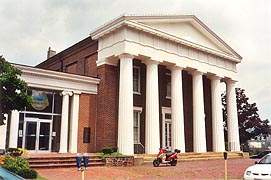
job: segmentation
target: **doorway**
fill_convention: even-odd
[[[163,107],[162,110],[162,118],[163,116],[162,121],[162,147],[165,148],[169,148],[167,149],[171,150],[172,142],[172,134],[171,132],[172,128],[171,113],[171,109],[166,107]]]
[[[35,118],[27,118],[24,123],[24,131],[23,142],[22,144],[24,149],[28,150],[31,153],[46,153],[51,152],[51,146],[52,122],[51,120],[47,120]]]

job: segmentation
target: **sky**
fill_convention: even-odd
[[[237,66],[239,81],[236,86],[245,89],[245,93],[249,98],[250,103],[256,103],[259,110],[259,114],[262,119],[267,119],[271,120],[271,69],[271,0],[0,0],[0,55],[3,55],[9,62],[14,63],[35,66],[46,59],[48,47],[59,52],[88,36],[91,31],[109,21],[125,13],[130,14],[148,15],[151,14],[172,15],[176,14],[181,15],[195,15],[239,54],[243,57],[242,62]]]

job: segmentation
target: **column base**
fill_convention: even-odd
[[[229,142],[228,145],[228,151],[234,152],[235,151],[240,151],[240,147],[239,143],[235,142]]]

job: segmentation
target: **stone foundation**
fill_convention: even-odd
[[[132,156],[122,156],[118,157],[105,157],[103,158],[106,166],[121,166],[125,167],[126,166],[134,166],[134,157]]]

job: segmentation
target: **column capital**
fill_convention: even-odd
[[[215,75],[210,75],[207,77],[211,80],[221,80],[222,78],[222,77]]]
[[[67,91],[65,90],[61,92],[60,95],[63,96],[67,95],[72,96],[73,93],[71,91]]]
[[[133,59],[134,57],[134,55],[130,54],[125,54],[127,53],[123,54],[122,54],[118,56],[120,59]]]
[[[227,84],[234,84],[238,81],[231,79],[224,79],[223,81]]]
[[[75,91],[77,90],[71,92],[75,95],[79,95],[83,92],[79,91]]]
[[[171,66],[167,68],[172,71],[175,70],[183,70],[184,68],[185,67],[175,66]]]
[[[151,64],[155,65],[159,65],[160,63],[161,62],[157,61],[149,59],[150,60],[144,60],[144,64],[149,65],[153,65]]]
[[[194,76],[195,75],[203,75],[205,73],[197,70],[195,70],[188,73]]]

